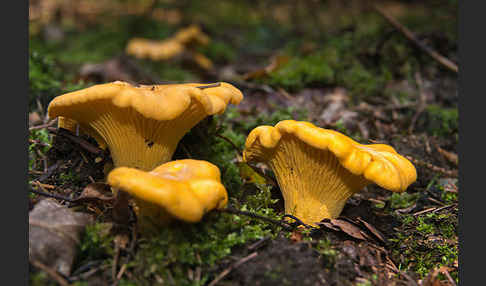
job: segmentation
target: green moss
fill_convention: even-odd
[[[321,55],[314,54],[309,56],[295,57],[292,59],[282,67],[271,73],[268,82],[273,85],[282,87],[286,89],[293,90],[300,89],[306,86],[317,82],[321,84],[330,84],[334,82],[334,71],[331,66],[325,62]]]
[[[274,227],[246,217],[213,212],[207,215],[199,224],[174,224],[169,228],[163,228],[157,236],[143,241],[132,265],[132,270],[144,277],[144,281],[136,281],[142,285],[149,285],[154,278],[158,276],[165,280],[172,278],[179,285],[203,285],[210,277],[204,271],[199,284],[189,280],[187,274],[188,268],[193,270],[197,267],[207,269],[215,265],[215,263],[230,254],[233,247],[268,236],[273,236],[278,230]],[[244,206],[240,208],[257,212],[268,216],[269,212],[263,209],[257,210]]]
[[[59,91],[61,87],[62,71],[55,63],[52,57],[45,56],[35,51],[31,51],[29,54],[29,109],[32,110],[36,105],[36,98],[40,98],[46,95],[50,95],[50,99]]]
[[[75,265],[82,265],[83,262],[87,262],[95,260],[103,259],[107,259],[111,258],[114,252],[113,247],[113,237],[110,233],[111,228],[111,224],[98,222],[87,226],[81,240],[81,242],[78,247],[78,255],[76,259]]]
[[[432,104],[426,107],[427,119],[427,131],[436,136],[449,136],[454,133],[458,133],[458,112],[457,108],[444,108],[434,104]]]
[[[406,208],[412,206],[417,200],[417,199],[421,196],[417,193],[412,194],[405,192],[401,193],[393,193],[390,197],[389,199],[390,203],[390,207],[393,209],[397,209]]]
[[[402,230],[398,232],[395,238],[389,239],[393,244],[391,248],[393,254],[401,263],[400,268],[406,270],[413,270],[423,278],[432,270],[440,266],[450,266],[458,259],[457,230],[457,215],[453,213],[440,214],[432,213],[428,213],[417,217],[412,215],[406,215],[397,217],[402,221]],[[457,271],[452,271],[451,275],[457,282]]]
[[[30,131],[29,136],[29,140],[34,140],[29,143],[28,151],[29,153],[29,170],[33,169],[36,163],[42,156],[39,156],[38,151],[41,155],[45,155],[48,150],[51,146],[52,140],[48,133],[46,129],[39,129]]]
[[[53,286],[58,284],[51,279],[50,278],[46,272],[42,271],[37,271],[39,272],[31,273],[30,272],[29,279],[29,285],[36,286]]]
[[[197,49],[209,58],[216,63],[227,63],[235,60],[236,56],[236,52],[234,48],[227,43],[223,41],[219,40],[212,40],[207,46],[203,46]]]
[[[331,268],[334,266],[338,253],[338,251],[332,247],[331,242],[328,238],[325,237],[318,240],[316,245],[315,248],[319,253],[325,257],[326,267]]]

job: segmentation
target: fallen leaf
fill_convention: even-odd
[[[29,114],[29,126],[32,126],[43,123],[42,122],[42,119],[38,112],[32,112],[30,113]]]
[[[266,179],[258,173],[246,163],[244,162],[237,162],[237,164],[239,171],[240,177],[246,182],[250,183],[261,184],[261,185],[266,184]]]
[[[270,64],[263,68],[252,71],[247,73],[242,76],[244,80],[255,79],[261,78],[277,70],[287,63],[288,62],[290,58],[286,55],[276,55],[270,59]]]
[[[370,239],[371,238],[358,227],[352,223],[342,219],[324,219],[324,220],[316,224],[321,225],[336,231],[341,231],[345,233],[354,238],[365,241]]]
[[[357,220],[363,224],[373,235],[381,241],[381,242],[386,243],[386,239],[383,234],[379,231],[372,225],[362,219],[363,218],[358,217]]]
[[[294,230],[291,234],[290,239],[294,242],[298,242],[302,241],[302,233],[298,230]]]
[[[80,235],[86,225],[92,222],[92,217],[87,214],[74,212],[66,207],[58,203],[53,199],[44,199],[37,203],[29,214],[29,258],[35,261],[39,261],[66,276],[69,276],[74,258],[76,254],[77,246],[80,242]]]
[[[94,201],[98,200],[103,201],[112,201],[114,198],[112,194],[110,186],[108,184],[97,182],[93,183],[90,183],[85,187],[80,195],[75,201]]]

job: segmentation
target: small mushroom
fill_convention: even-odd
[[[177,41],[171,38],[163,41],[153,40],[141,38],[134,38],[129,41],[125,50],[127,54],[142,59],[148,58],[155,61],[162,60],[166,60],[174,57],[182,53],[185,49],[184,45]]]
[[[207,45],[210,41],[208,36],[202,32],[198,26],[192,25],[179,31],[172,37],[162,40],[154,40],[142,38],[133,38],[128,43],[125,50],[127,54],[142,59],[147,58],[156,61],[169,59],[181,54],[188,48],[196,44],[203,45]]]
[[[222,82],[217,84],[205,85],[195,83],[183,84],[153,85],[143,85],[136,87],[124,82],[117,81],[112,83],[102,84],[62,95],[57,97],[49,104],[48,113],[51,118],[59,117],[68,118],[78,123],[81,131],[95,138],[101,148],[109,148],[115,167],[123,166],[149,170],[170,160],[180,139],[195,125],[208,115],[223,113],[228,103],[238,104],[242,100],[243,96],[239,90],[230,84]]]
[[[269,126],[259,126],[251,131],[246,141],[243,156],[245,162],[266,162],[274,172],[284,198],[286,213],[297,217],[305,223],[313,225],[325,218],[335,218],[339,216],[348,198],[369,184],[375,183],[381,187],[394,192],[403,192],[412,183],[416,180],[417,175],[415,167],[405,158],[397,153],[392,147],[384,144],[377,144],[363,145],[340,133],[332,130],[320,128],[308,122],[300,122],[292,120],[285,120],[278,123],[275,127]]]
[[[132,195],[136,203],[135,211],[142,231],[154,229],[159,226],[165,225],[174,218],[188,222],[197,222],[201,220],[204,214],[213,209],[220,209],[226,206],[228,199],[225,187],[221,184],[220,173],[218,167],[206,161],[188,159],[166,162],[149,172],[127,167],[119,167],[110,172],[107,179],[108,184]]]

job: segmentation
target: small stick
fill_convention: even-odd
[[[30,192],[40,195],[53,198],[60,200],[62,200],[70,202],[75,202],[75,200],[59,195],[47,193],[46,192],[38,191],[33,189],[29,189]]]
[[[219,87],[221,85],[218,81],[218,83],[211,84],[204,86],[197,86],[197,88],[202,89],[210,88],[215,87]]]
[[[62,286],[68,286],[70,285],[67,280],[63,277],[56,271],[44,264],[39,261],[31,259],[29,259],[30,263],[34,266],[44,271],[55,280]]]
[[[231,207],[227,207],[227,208],[219,210],[219,211],[238,215],[243,215],[254,218],[261,219],[267,222],[275,224],[282,227],[283,228],[288,231],[294,230],[293,229],[293,228],[287,224],[283,222],[279,221],[266,217],[250,212],[239,210]]]
[[[298,218],[290,214],[286,214],[282,217],[284,218],[287,217],[295,220],[298,224],[298,225],[302,225],[306,227],[307,228],[314,228],[311,226],[306,224]]]
[[[123,264],[119,271],[117,276],[116,277],[117,280],[120,280],[126,269],[127,268],[127,264],[125,264],[127,263]]]
[[[427,103],[426,104],[426,99],[425,92],[423,88],[423,81],[421,76],[419,72],[415,73],[415,78],[417,83],[419,94],[418,107],[417,105],[416,111],[414,115],[411,120],[411,122],[408,129],[408,133],[412,135],[415,125],[415,124],[421,114],[422,114],[426,107]]]
[[[117,273],[117,268],[119,257],[120,251],[120,247],[118,243],[115,243],[115,252],[112,265],[112,278],[115,282],[112,284],[116,285],[118,284]]]
[[[408,39],[413,42],[416,46],[425,52],[435,60],[447,68],[457,73],[458,71],[458,67],[455,63],[428,47],[423,43],[417,39],[417,37],[411,31],[385,12],[384,10],[375,5],[372,7],[387,20],[391,24],[399,31]]]
[[[412,214],[414,216],[416,216],[426,213],[433,211],[437,209],[436,207],[431,207],[433,208],[430,208],[420,211],[417,212]]]
[[[30,139],[28,141],[30,144],[34,144],[43,146],[47,147],[51,147],[50,144],[42,142],[37,140]]]
[[[59,167],[60,161],[59,161],[47,168],[47,171],[40,176],[37,180],[37,181],[41,182],[46,179],[50,176],[51,176],[54,171]]]
[[[238,153],[240,155],[242,154],[242,150],[233,142],[228,138],[220,134],[216,134],[216,136],[226,141],[230,144],[232,145],[232,146]]]
[[[230,266],[218,275],[212,282],[207,285],[209,286],[213,286],[215,285],[226,276],[230,273],[230,271],[238,267],[244,263],[252,259],[258,255],[258,252],[253,252],[253,253],[241,259],[235,263]]]
[[[81,147],[91,153],[96,154],[102,154],[104,151],[102,149],[92,145],[92,144],[83,139],[76,136],[70,133],[69,131],[62,129],[63,130],[50,127],[48,127],[48,131],[54,134],[58,135],[63,136],[78,144]]]
[[[441,272],[446,276],[453,286],[457,286],[456,282],[454,281],[449,272],[447,269],[443,269]]]
[[[30,127],[29,126],[29,131],[41,129],[49,127],[53,125],[54,125],[54,124],[57,120],[58,119],[54,119],[49,122],[44,124],[43,124]]]
[[[458,177],[458,173],[457,170],[447,170],[443,168],[436,166],[430,163],[419,160],[407,155],[405,157],[415,164],[424,166],[435,172],[438,172],[451,177]]]

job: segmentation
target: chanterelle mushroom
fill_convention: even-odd
[[[245,161],[266,162],[274,172],[284,198],[286,213],[296,216],[305,223],[313,225],[325,218],[335,218],[339,216],[348,198],[369,184],[374,183],[388,190],[396,192],[404,192],[409,185],[415,181],[417,176],[415,167],[405,158],[397,153],[391,146],[380,144],[363,145],[336,131],[320,128],[310,123],[291,120],[285,120],[278,123],[275,127],[269,126],[260,126],[252,130],[247,138],[243,155]]]
[[[94,137],[102,148],[109,147],[115,167],[123,166],[138,168],[144,170],[151,170],[160,164],[170,160],[180,139],[195,125],[206,116],[223,113],[228,103],[238,104],[242,100],[243,96],[239,90],[230,84],[224,82],[208,85],[194,83],[180,84],[134,86],[120,81],[111,83],[97,85],[84,89],[58,96],[49,104],[48,113],[51,118],[62,116],[78,123],[80,130]]]
[[[193,44],[207,45],[210,41],[208,36],[202,32],[199,26],[192,25],[179,31],[172,37],[162,40],[154,40],[142,38],[134,38],[129,41],[126,47],[126,53],[137,58],[148,58],[155,61],[160,60],[166,60],[174,57],[182,53],[189,47],[195,45]]]
[[[115,169],[109,173],[107,182],[114,187],[131,194],[137,203],[136,211],[140,226],[142,230],[165,224],[173,218],[189,222],[199,222],[205,213],[213,209],[220,209],[226,206],[228,198],[226,190],[221,183],[219,168],[206,161],[187,159],[173,161],[163,164],[149,172],[139,170],[134,168],[120,167]]]

